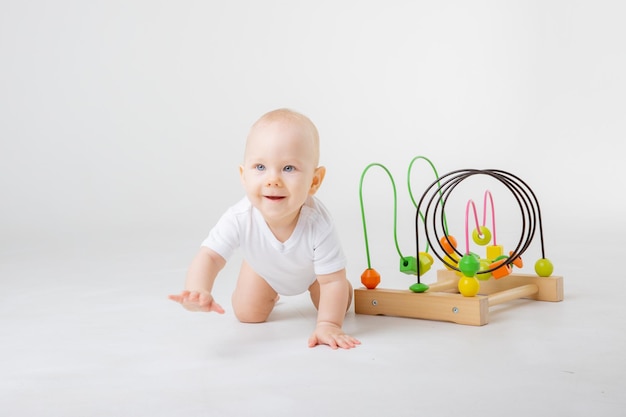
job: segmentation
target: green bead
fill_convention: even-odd
[[[416,283],[412,285],[408,288],[413,292],[418,293],[422,293],[428,290],[429,288],[430,287],[426,284],[420,283]]]
[[[406,274],[410,274],[415,275],[417,274],[417,260],[415,257],[411,256],[409,257],[404,257],[400,259],[400,271]]]
[[[463,273],[464,276],[469,277],[474,277],[480,269],[480,263],[478,258],[473,254],[465,254],[461,259],[458,266],[459,270]]]
[[[545,258],[542,258],[536,261],[534,269],[538,276],[543,277],[550,277],[553,271],[553,266],[550,260]]]

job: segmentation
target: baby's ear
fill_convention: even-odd
[[[324,179],[326,172],[326,168],[322,166],[316,168],[314,174],[309,192],[310,196],[311,195],[315,194],[321,185]]]
[[[245,183],[244,176],[244,169],[243,165],[240,165],[239,167],[240,179],[243,185],[244,181]]]

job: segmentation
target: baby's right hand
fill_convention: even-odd
[[[216,312],[220,314],[224,314],[224,309],[219,304],[215,302],[210,292],[206,291],[190,291],[186,290],[177,295],[168,295],[169,299],[179,303],[187,310],[197,312],[197,311],[204,312]]]

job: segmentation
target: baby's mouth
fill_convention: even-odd
[[[265,198],[266,198],[273,201],[277,201],[286,198],[283,196],[265,196]]]

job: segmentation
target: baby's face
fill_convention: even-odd
[[[290,222],[295,219],[308,196],[316,192],[323,178],[323,168],[316,167],[318,160],[318,148],[311,131],[300,123],[288,120],[276,120],[259,124],[253,128],[248,137],[243,165],[240,167],[241,179],[247,195],[253,206],[259,210],[268,223],[277,225]]]

